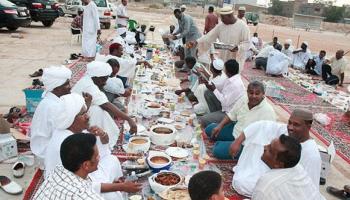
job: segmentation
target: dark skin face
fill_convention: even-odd
[[[177,19],[181,19],[182,15],[182,13],[181,12],[177,12],[174,14]]]
[[[279,153],[284,151],[286,150],[285,148],[278,138],[276,138],[269,144],[264,146],[264,152],[261,158],[262,161],[268,166],[272,169],[275,169],[284,168],[284,163],[277,160],[277,157]]]
[[[291,44],[285,43],[284,46],[285,49],[289,49],[290,45]]]
[[[302,42],[301,49],[303,49],[305,52],[307,48],[307,45],[303,43]]]
[[[278,40],[278,38],[273,38],[273,43],[276,44],[277,44]]]
[[[309,133],[310,127],[311,129],[311,124],[308,123],[304,120],[298,117],[291,115],[289,119],[287,127],[289,136],[290,136],[296,139],[301,143],[304,142],[310,138]]]
[[[321,59],[325,57],[327,55],[323,52],[320,52],[319,57],[320,59],[321,57]]]
[[[245,15],[245,11],[243,10],[239,10],[238,13],[238,18],[242,19]]]
[[[118,65],[120,64],[113,66],[112,68],[112,72],[111,77],[112,77],[116,76],[119,71],[120,66]]]
[[[103,89],[103,88],[106,84],[106,82],[109,76],[105,76],[103,77],[92,77],[92,79],[95,85],[98,86],[99,89]]]
[[[126,0],[122,0],[122,4],[125,6],[127,6],[128,1]]]
[[[341,59],[344,55],[344,51],[342,50],[338,50],[336,53],[336,58],[337,60]]]
[[[52,90],[52,93],[59,97],[64,96],[62,95],[70,94],[71,88],[69,80],[67,80],[64,84]]]
[[[264,94],[262,90],[261,92],[261,89],[257,87],[249,87],[248,85],[247,96],[248,94],[249,103],[248,101],[248,106],[250,109],[260,104],[263,99],[264,99]]]
[[[173,26],[170,26],[170,33],[173,33],[175,29],[175,26],[171,25]]]
[[[91,1],[87,0],[82,0],[82,4],[85,5],[89,5],[87,4]]]
[[[79,133],[89,128],[89,115],[87,114],[87,110],[85,106],[83,106],[81,110],[77,115],[74,120],[73,124],[67,129],[71,130],[74,133]]]
[[[190,63],[186,63],[186,64],[190,70],[191,69],[194,67],[194,64]]]
[[[114,49],[114,51],[110,54],[117,57],[121,57],[123,54],[123,47],[122,46],[116,49]]]
[[[221,20],[225,25],[234,24],[236,21],[236,19],[233,14],[229,14],[227,15],[221,15],[220,14]]]

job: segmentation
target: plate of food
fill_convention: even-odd
[[[167,190],[166,190],[159,194],[160,197],[165,200],[191,200],[191,199],[189,195],[188,189],[185,187],[177,186],[179,187],[173,187]]]
[[[167,152],[165,153],[172,157],[181,159],[182,158],[186,158],[189,154],[187,150],[179,147],[169,147],[168,150],[167,148],[165,152]]]
[[[191,114],[191,112],[187,110],[183,111],[179,114],[182,116],[189,117]]]

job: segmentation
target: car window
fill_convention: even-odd
[[[94,0],[94,1],[98,8],[99,7],[107,7],[107,3],[106,0]]]
[[[73,5],[80,5],[80,0],[74,0],[72,4]]]
[[[13,7],[16,5],[14,4],[13,3],[6,0],[0,0],[0,5],[4,6],[5,7]]]

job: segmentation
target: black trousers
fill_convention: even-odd
[[[322,78],[325,82],[326,80],[329,76],[332,76],[331,70],[331,66],[327,64],[323,64],[322,67]]]

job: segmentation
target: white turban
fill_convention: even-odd
[[[120,36],[116,37],[113,39],[113,43],[117,43],[122,45],[124,48],[125,44],[125,40],[121,37]]]
[[[45,87],[45,92],[43,95],[44,97],[46,93],[51,91],[56,88],[63,85],[66,81],[70,79],[72,74],[71,70],[66,67],[62,65],[63,66],[53,66],[46,68],[43,69],[43,73],[42,80]]]
[[[308,43],[309,42],[303,41],[304,44],[308,47],[309,46]]]
[[[213,66],[215,69],[220,71],[223,70],[224,66],[224,62],[220,59],[215,59],[213,62]]]
[[[290,39],[288,39],[284,42],[287,44],[292,45],[292,40]]]
[[[99,77],[110,76],[111,72],[112,74],[112,69],[110,65],[107,63],[99,61],[93,61],[87,64],[87,70],[86,74],[91,77]]]
[[[127,28],[123,27],[121,28],[117,28],[117,30],[116,30],[118,35],[123,35],[125,32],[126,34]]]
[[[75,118],[84,106],[86,107],[84,98],[79,94],[73,93],[65,95],[64,95],[60,97],[61,102],[60,103],[60,111],[57,116],[55,122],[56,127],[59,129],[64,130],[70,127],[73,123]]]

